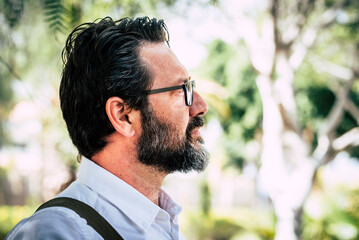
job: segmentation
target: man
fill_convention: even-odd
[[[76,28],[68,38],[63,53],[64,66],[60,88],[61,109],[71,138],[82,157],[77,180],[58,196],[77,199],[95,209],[125,239],[183,239],[178,224],[178,215],[182,209],[160,188],[167,174],[177,171],[183,172],[203,170],[208,162],[208,155],[202,145],[203,141],[198,130],[204,125],[201,116],[207,112],[208,105],[194,89],[194,82],[168,46],[169,37],[166,26],[162,20],[151,19],[147,17],[134,19],[125,18],[115,22],[108,17],[96,23],[85,23]],[[8,234],[7,239],[104,239],[100,234],[75,212],[67,208],[55,206],[42,209],[29,218],[22,221]]]

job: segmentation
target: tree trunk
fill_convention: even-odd
[[[335,139],[334,132],[343,115],[343,109],[347,108],[353,116],[359,116],[359,111],[348,99],[349,90],[352,83],[348,81],[342,91],[334,90],[337,100],[327,118],[322,131],[318,132],[318,147],[312,154],[311,150],[312,140],[305,138],[298,120],[293,85],[295,71],[299,68],[309,50],[314,44],[320,31],[328,27],[335,22],[340,8],[344,5],[345,1],[340,1],[324,11],[315,22],[308,26],[307,17],[316,7],[315,1],[308,0],[288,2],[284,3],[279,0],[270,0],[268,12],[271,17],[257,24],[255,19],[250,18],[243,13],[229,11],[227,14],[231,24],[235,21],[238,26],[246,26],[246,28],[237,28],[247,47],[250,60],[253,67],[258,73],[256,81],[263,105],[262,144],[260,179],[266,189],[273,204],[275,213],[277,217],[276,232],[275,240],[294,240],[299,239],[302,227],[301,222],[303,207],[311,189],[316,171],[322,165],[333,159],[337,152],[353,144],[359,144],[359,132],[353,131],[351,136],[344,134],[342,138]],[[352,81],[359,71],[355,71],[350,74]]]
[[[315,173],[315,168],[308,149],[308,145],[302,137],[299,125],[297,121],[297,113],[292,84],[294,75],[289,65],[289,59],[284,51],[278,51],[276,54],[276,72],[278,77],[275,81],[261,72],[257,80],[257,85],[261,96],[263,107],[263,133],[262,142],[263,146],[261,158],[262,165],[260,172],[261,179],[272,201],[277,218],[276,231],[276,240],[298,240],[301,232],[301,221],[303,206],[312,186],[312,180]]]

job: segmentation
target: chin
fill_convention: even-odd
[[[200,137],[196,137],[198,138],[193,138],[191,142],[191,145],[197,150],[203,147],[204,146],[202,146],[204,142],[202,138]]]

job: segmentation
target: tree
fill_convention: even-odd
[[[0,84],[0,147],[4,144],[6,139],[3,127],[6,121],[6,115],[12,107],[12,84],[15,80],[22,81],[21,74],[17,74],[23,70],[19,67],[14,53],[18,50],[13,35],[19,34],[21,39],[24,35],[24,28],[28,27],[28,22],[24,21],[25,16],[31,16],[38,20],[32,20],[31,23],[45,21],[54,35],[52,36],[59,41],[63,41],[68,32],[83,21],[93,21],[93,18],[106,16],[110,13],[117,16],[134,16],[140,13],[155,14],[157,7],[172,7],[176,2],[176,0],[159,0],[153,1],[149,0],[145,1],[134,0],[130,1],[123,1],[119,0],[115,1],[97,3],[92,1],[80,0],[75,1],[63,0],[26,1],[22,0],[0,0],[0,17],[3,21],[0,30],[0,47],[1,51],[0,58],[0,76],[2,80]],[[41,21],[38,17],[44,17]],[[24,57],[30,59],[29,55]],[[56,46],[57,50],[60,47]]]
[[[7,172],[12,171],[23,180],[20,187],[7,188],[1,186],[0,203],[7,204],[24,204],[27,200],[29,192],[22,194],[21,200],[15,201],[15,193],[7,190],[12,189],[29,188],[31,184],[39,186],[38,190],[30,196],[37,201],[42,201],[56,194],[53,189],[46,189],[43,179],[51,174],[51,162],[62,162],[70,166],[75,165],[74,149],[67,135],[66,129],[60,113],[58,98],[58,89],[61,72],[61,52],[67,35],[71,32],[73,28],[83,22],[88,22],[109,15],[115,18],[144,14],[155,15],[158,7],[173,5],[176,1],[167,0],[145,1],[132,0],[128,1],[113,1],[107,2],[83,0],[73,1],[65,0],[45,1],[0,0],[0,18],[2,23],[0,29],[0,148],[5,143],[2,125],[6,125],[7,131],[11,127],[8,120],[9,113],[21,103],[25,103],[37,109],[38,120],[41,130],[29,139],[8,139],[6,147],[24,151],[35,145],[39,154],[35,157],[41,159],[41,168],[35,176],[29,179],[36,179],[36,183],[25,181],[24,173],[13,168],[10,163],[4,167],[2,176],[7,176]],[[19,84],[21,89],[26,89],[27,94],[12,94],[16,85],[15,92],[19,89]],[[5,177],[1,177],[0,184],[13,184]],[[7,158],[9,163],[12,158],[10,153]],[[17,135],[26,135],[24,132]],[[60,160],[57,156],[62,156]]]
[[[11,40],[8,36],[9,31],[10,31],[17,25],[23,6],[22,1],[17,4],[7,1],[0,1],[0,8],[5,11],[1,14],[0,13],[0,18],[3,19],[2,27],[0,29],[0,40],[1,38],[0,47],[1,52],[0,59],[0,121],[0,148],[9,141],[6,134],[4,130],[4,126],[6,122],[6,118],[9,112],[12,105],[12,96],[11,83],[10,79],[14,77],[19,78],[15,71],[12,64],[14,61],[14,55],[9,54],[9,49],[13,49],[14,45]]]
[[[358,87],[354,81],[358,78],[359,70],[358,18],[359,6],[357,1],[317,1],[307,0],[301,1],[269,0],[266,10],[261,9],[262,5],[247,11],[240,11],[235,7],[227,5],[227,1],[218,1],[218,6],[228,18],[228,26],[237,26],[232,30],[237,32],[247,48],[251,65],[255,72],[255,81],[262,104],[263,114],[261,124],[255,123],[248,129],[242,128],[239,132],[242,137],[251,132],[261,132],[260,142],[262,147],[260,162],[260,177],[265,185],[277,215],[276,239],[290,240],[299,238],[302,229],[301,220],[304,203],[311,189],[318,168],[334,159],[338,152],[345,150],[357,155],[359,142]],[[242,106],[233,107],[239,111],[234,117],[243,122],[246,114],[252,110]],[[217,53],[226,54],[232,52],[223,50],[223,44],[216,43]],[[224,72],[222,63],[222,69],[214,67],[216,75]],[[228,125],[224,127],[230,129],[233,135],[233,124]],[[319,109],[316,104],[321,104],[325,109]],[[301,78],[308,72],[312,75],[307,74],[308,79]],[[314,69],[323,71],[319,74],[313,71]],[[211,75],[215,79],[222,79],[217,76]],[[256,95],[247,93],[246,97]],[[241,98],[238,94],[237,104]],[[240,86],[232,84],[228,87]],[[315,75],[321,76],[315,80]],[[230,57],[232,63],[234,57]]]

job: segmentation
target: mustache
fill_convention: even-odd
[[[195,128],[202,127],[204,124],[204,119],[202,117],[196,116],[192,118],[188,125],[187,129],[187,133],[190,134]]]

